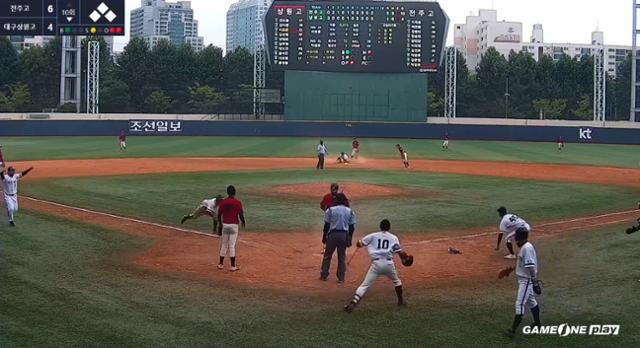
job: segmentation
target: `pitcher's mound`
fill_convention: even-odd
[[[408,196],[410,191],[400,188],[389,186],[350,182],[342,182],[339,189],[351,199],[376,198],[394,196]],[[330,183],[311,183],[301,184],[281,185],[270,188],[266,192],[269,194],[274,194],[319,199],[330,192]]]

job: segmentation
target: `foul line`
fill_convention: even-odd
[[[129,217],[112,214],[73,206],[60,203],[43,200],[27,196],[23,196],[23,198],[32,201],[51,205],[82,212],[92,214],[118,219],[180,232],[194,234],[217,239],[219,236],[188,229],[185,229],[167,225],[151,222]],[[569,223],[586,221],[596,219],[628,214],[639,211],[635,209],[627,211],[571,219],[537,225],[538,228],[564,224]],[[455,240],[475,239],[476,238],[494,235],[499,232],[483,232],[475,234],[440,238],[417,242],[407,243],[407,245],[420,245]],[[620,223],[628,221],[628,219],[623,219],[602,223],[594,224],[590,226],[582,226],[565,229],[571,231],[609,225]],[[237,241],[247,244],[252,244],[254,243],[242,240]]]
[[[605,214],[594,216],[577,218],[542,224],[537,225],[537,228],[540,228],[576,222],[587,221],[602,218],[611,217],[619,215],[631,214],[639,211],[635,209],[627,211]],[[473,239],[497,234],[498,232],[495,231],[491,232],[483,232],[475,234],[452,237],[446,237],[423,241],[418,242],[408,243],[405,245],[419,245],[456,240]],[[628,221],[630,219],[623,219],[621,220],[611,221],[603,223],[599,223],[588,226],[580,226],[566,229],[566,231],[572,231],[615,224]]]
[[[193,230],[180,228],[172,226],[137,219],[113,214],[101,212],[83,208],[72,206],[54,202],[33,198],[34,197],[23,196],[22,198],[33,201],[60,207],[73,210],[82,212],[92,214],[118,219],[124,220],[141,224],[167,229],[173,230],[185,233],[189,233],[214,238],[219,238],[219,236],[205,233]]]

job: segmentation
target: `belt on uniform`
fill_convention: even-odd
[[[375,258],[377,259],[373,259],[372,261],[386,260],[383,258]],[[386,258],[387,261],[392,261],[392,258]]]
[[[330,230],[329,233],[341,232],[342,233],[348,233],[348,231],[344,230]]]
[[[11,194],[5,193],[5,195],[10,196],[16,196],[16,194]]]

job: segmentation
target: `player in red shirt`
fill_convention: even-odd
[[[121,151],[126,151],[126,136],[124,131],[121,131],[119,136],[118,138]]]
[[[404,150],[400,144],[396,144],[396,147],[400,153],[402,159],[404,164],[405,168],[409,168],[410,166],[408,158],[408,153]]]
[[[228,197],[221,202],[218,208],[218,233],[221,239],[218,269],[222,270],[224,267],[224,259],[227,254],[230,258],[231,268],[229,269],[233,272],[240,270],[236,263],[236,252],[235,248],[238,236],[240,221],[242,227],[245,228],[245,221],[242,203],[235,198],[236,190],[232,185],[227,188]]]
[[[562,136],[559,136],[557,139],[558,151],[562,151],[564,149],[565,145],[565,143]]]
[[[335,198],[338,193],[340,193],[339,190],[339,185],[336,183],[332,183],[330,187],[330,193],[326,194],[323,198],[320,204],[320,207],[323,212],[330,208],[334,206],[336,206]],[[347,198],[345,205],[345,206],[349,207],[349,201]]]
[[[359,155],[360,149],[360,144],[356,137],[354,137],[353,140],[352,144],[352,148],[351,159],[357,159]]]

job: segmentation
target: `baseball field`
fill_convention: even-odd
[[[360,139],[363,157],[348,165],[334,163],[338,153],[351,151],[351,139],[325,139],[329,152],[326,171],[315,170],[317,138],[130,137],[127,152],[121,152],[114,137],[36,137],[0,139],[5,160],[19,170],[36,167],[20,184],[20,208],[15,227],[9,227],[3,214],[0,220],[0,347],[47,346],[78,346],[157,347],[258,346],[483,347],[504,346],[631,347],[640,345],[639,252],[640,234],[624,234],[640,215],[640,153],[637,146],[570,144],[560,153],[553,143],[452,142],[450,150],[442,150],[440,141],[382,139]],[[405,250],[416,258],[413,267],[398,266],[409,306],[396,307],[393,286],[385,279],[380,279],[352,315],[342,310],[365,275],[369,262],[363,249],[349,263],[345,284],[319,281],[323,216],[318,204],[332,182],[339,182],[358,216],[356,239],[376,230],[381,219],[388,217]],[[503,334],[512,322],[517,285],[514,277],[498,280],[498,271],[514,263],[503,258],[506,250],[495,251],[499,206],[505,206],[532,224],[531,240],[539,253],[539,277],[546,284],[539,300],[543,325],[620,324],[618,336],[560,335],[519,335],[510,339]],[[216,269],[219,239],[211,234],[212,220],[206,217],[180,225],[180,218],[198,206],[202,200],[222,193],[232,183],[244,205],[247,227],[240,231],[238,246],[239,273]],[[413,166],[406,171],[393,145],[400,142],[408,152]],[[460,250],[462,254],[448,254],[449,246]],[[532,322],[528,312],[523,325]]]

